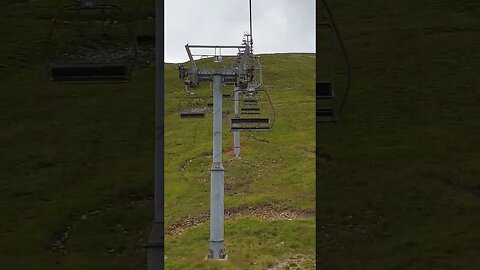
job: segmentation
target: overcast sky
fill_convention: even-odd
[[[249,11],[248,0],[165,0],[165,62],[173,63],[186,62],[188,58],[184,47],[187,43],[191,44],[212,45],[241,45],[243,34],[249,31]],[[315,53],[315,0],[252,0],[253,33],[254,53],[258,54],[269,53],[302,52]]]

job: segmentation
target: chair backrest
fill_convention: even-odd
[[[50,77],[52,81],[61,82],[72,83],[117,82],[124,82],[128,81],[128,66],[123,64],[50,64],[49,69]]]

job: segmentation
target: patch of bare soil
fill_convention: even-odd
[[[286,269],[293,270],[314,270],[315,268],[315,259],[313,255],[312,256],[308,256],[303,254],[296,254],[298,255],[294,255],[289,258],[285,260],[279,261],[277,261],[277,264],[271,267],[267,268],[267,270],[288,270]]]
[[[250,206],[244,206],[227,209],[225,211],[225,219],[233,219],[235,218],[249,216],[271,221],[276,220],[292,220],[313,219],[315,216],[315,211],[310,211],[284,207],[274,204],[264,204],[266,205]],[[198,216],[192,217],[188,217],[170,226],[166,231],[166,235],[172,236],[175,235],[180,235],[187,230],[207,222],[209,218],[209,213],[205,213]]]
[[[250,138],[251,138],[258,141],[263,142],[267,144],[271,143],[270,142],[269,140],[261,138],[258,137],[253,134],[250,134]]]

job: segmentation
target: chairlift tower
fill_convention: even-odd
[[[250,43],[246,42],[239,46],[211,45],[184,45],[192,67],[179,66],[179,78],[183,80],[186,85],[195,88],[202,82],[212,82],[213,112],[213,157],[211,169],[210,196],[210,248],[207,258],[212,259],[223,260],[227,258],[224,246],[224,175],[225,171],[222,162],[222,122],[223,114],[222,109],[223,105],[222,84],[235,84],[235,90],[233,95],[235,100],[235,115],[240,116],[239,104],[240,102],[239,97],[240,93],[255,95],[260,84],[253,79],[254,68],[252,66],[252,57]],[[239,132],[242,130],[259,130],[252,127],[246,127],[241,124],[253,124],[260,123],[264,124],[269,122],[269,118],[249,118],[245,119],[237,117],[232,119],[232,131],[237,134],[234,138],[234,146],[239,156]],[[222,49],[239,49],[235,59],[239,63],[228,67],[223,64],[224,55],[221,54]],[[199,56],[213,56],[214,63],[216,64],[216,68],[200,68],[197,64],[194,58]],[[214,54],[193,54],[191,49],[215,49]]]
[[[253,53],[253,48],[251,20],[251,0],[249,0],[250,14],[250,33],[244,35],[243,43],[239,46],[211,45],[184,45],[190,61],[190,67],[179,65],[179,78],[183,80],[186,86],[196,88],[203,82],[210,82],[212,86],[213,110],[213,157],[211,169],[210,194],[210,249],[206,259],[224,260],[228,258],[224,246],[224,178],[225,172],[222,162],[222,121],[223,115],[222,108],[223,103],[222,84],[234,84],[234,95],[226,95],[234,98],[235,118],[231,118],[231,130],[234,135],[234,154],[235,158],[240,158],[240,131],[245,130],[253,131],[270,130],[271,126],[264,126],[270,124],[269,118],[240,118],[241,112],[239,107],[240,95],[249,96],[255,96],[262,83],[262,73],[260,61]],[[212,57],[216,68],[200,68],[194,57]],[[228,58],[221,52],[230,49],[237,49],[238,53],[233,57],[234,65],[225,65],[224,60]],[[214,50],[214,54],[193,54],[191,49]],[[254,77],[255,70],[259,70],[259,82]],[[263,127],[251,126],[260,123]],[[272,109],[271,101],[266,93]]]
[[[251,13],[251,0],[249,1],[250,9],[250,34],[244,34],[243,42],[241,43],[247,48],[243,51],[240,51],[237,55],[237,65],[235,68],[244,72],[252,72],[251,79],[247,84],[246,87],[235,86],[233,95],[234,101],[234,113],[235,119],[240,119],[242,113],[239,107],[240,103],[239,97],[240,93],[244,93],[255,94],[257,89],[262,85],[262,66],[257,56],[256,57],[253,53],[252,20]],[[235,159],[239,159],[241,146],[240,145],[240,131],[241,127],[237,124],[232,122],[233,140],[233,153]],[[256,64],[258,66],[259,74],[259,82],[256,81],[253,75],[253,64]]]
[[[224,175],[225,171],[222,162],[222,104],[223,100],[222,91],[222,83],[238,84],[243,82],[249,76],[242,70],[236,69],[233,67],[228,68],[221,65],[223,56],[216,53],[224,49],[231,49],[246,50],[246,46],[197,45],[191,45],[187,44],[185,47],[192,65],[189,69],[183,66],[179,66],[179,77],[188,85],[192,87],[196,87],[202,82],[212,82],[213,94],[213,157],[211,169],[210,202],[210,249],[206,258],[210,259],[225,260],[227,257],[224,246]],[[216,64],[217,68],[198,68],[191,49],[214,49],[215,53],[213,57]]]

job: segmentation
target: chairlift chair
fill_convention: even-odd
[[[205,104],[205,96],[201,96],[196,93],[190,92],[186,89],[185,93],[186,95],[182,97],[176,97],[181,100],[178,104],[178,109],[180,118],[204,118],[208,109],[208,105]]]
[[[240,108],[240,110],[245,112],[249,111],[258,112],[260,111],[260,108],[256,107],[251,108],[253,107],[249,108]]]
[[[240,108],[240,114],[243,115],[260,115],[260,108]]]
[[[231,131],[241,130],[248,131],[269,131],[271,130],[269,118],[232,118],[231,121]]]
[[[186,111],[182,112],[180,114],[181,119],[182,118],[205,118],[205,112]]]
[[[244,126],[240,126],[236,127],[232,126],[231,129],[231,131],[271,131],[272,129],[271,127],[265,126],[247,126],[249,127]]]
[[[51,80],[56,82],[71,83],[128,82],[136,60],[136,43],[130,26],[123,10],[115,5],[97,5],[94,0],[79,0],[74,4],[65,6],[59,9],[55,17],[48,35],[46,45],[47,70]],[[124,20],[124,24],[120,24],[120,20]]]
[[[272,130],[275,117],[275,113],[273,105],[267,92],[263,90],[258,90],[253,94],[248,92],[244,89],[235,90],[231,96],[234,97],[235,92],[239,92],[243,97],[239,97],[243,102],[243,106],[239,108],[238,114],[230,119],[230,131],[268,131]],[[232,100],[229,101],[227,108],[227,112],[230,104]],[[262,98],[263,94],[267,97],[264,99]]]
[[[337,121],[334,109],[332,108],[317,108],[316,111],[316,122],[323,123],[336,123]]]
[[[179,116],[180,114],[180,118],[195,118],[193,119],[200,118],[205,118],[206,112],[205,114],[206,108],[202,108],[198,106],[195,106],[191,103],[189,103],[188,107],[178,110],[180,111]],[[182,107],[180,103],[178,107]]]
[[[331,99],[334,97],[333,84],[332,82],[320,82],[316,83],[316,98],[319,99]]]
[[[243,105],[257,105],[258,103],[256,99],[244,99],[243,101]]]
[[[232,124],[267,124],[269,123],[269,119],[267,118],[232,118],[231,121]]]

